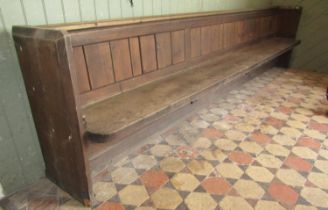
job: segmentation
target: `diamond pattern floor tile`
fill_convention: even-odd
[[[98,176],[93,186],[94,200],[91,206],[98,210],[120,210],[191,209],[200,210],[204,209],[243,210],[253,209],[260,210],[305,210],[328,209],[328,117],[324,115],[328,110],[328,102],[323,98],[328,80],[327,75],[293,69],[286,70],[272,69],[248,82],[238,89],[232,90],[226,98],[217,98],[212,104],[181,121],[173,127],[154,136],[136,151],[114,165],[104,175]],[[29,209],[37,207],[44,209],[86,209],[62,191],[46,180],[26,191],[20,192],[0,201],[0,206],[4,209]],[[46,189],[52,189],[50,194]]]

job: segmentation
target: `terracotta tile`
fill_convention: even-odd
[[[231,152],[228,157],[231,161],[236,162],[238,164],[243,165],[247,165],[251,163],[253,159],[251,155],[247,153],[243,152],[235,151],[233,152]]]
[[[299,196],[297,192],[290,187],[284,184],[278,183],[271,183],[269,187],[268,192],[272,197],[273,198],[278,201],[288,205],[289,206],[290,206],[294,205],[297,201]]]
[[[320,149],[321,145],[321,143],[317,140],[314,139],[310,137],[300,137],[298,141],[298,143],[299,145],[309,147],[309,148],[317,150]]]
[[[163,172],[165,171],[159,170],[148,170],[150,171],[146,171],[140,178],[143,184],[147,187],[157,189],[163,185],[169,180],[168,176]]]
[[[278,107],[277,111],[281,112],[285,114],[289,114],[293,112],[292,111],[290,108],[283,106],[279,106],[281,107]]]
[[[266,123],[274,127],[279,128],[283,127],[285,123],[285,121],[272,117],[269,117],[266,119]]]
[[[213,178],[208,178],[203,181],[201,185],[208,193],[221,195],[227,193],[231,188],[230,184],[223,178],[211,177]]]
[[[289,167],[298,171],[304,172],[308,172],[311,171],[312,167],[311,163],[299,157],[295,156],[290,156],[285,160],[284,164]]]
[[[124,210],[124,207],[119,203],[106,202],[102,204],[95,209],[96,210]]]
[[[303,210],[328,209],[328,119],[325,115],[327,102],[322,102],[322,89],[313,87],[327,84],[321,80],[323,76],[297,70],[275,70],[266,72],[261,76],[245,84],[244,88],[230,92],[226,98],[219,98],[207,108],[201,110],[174,127],[151,138],[134,153],[115,163],[112,167],[92,177],[93,183],[94,206],[100,204],[96,210],[114,210],[130,209],[143,210],[166,209],[194,209],[201,210],[220,209],[227,210],[240,209],[244,210],[251,209],[259,210],[274,209]],[[85,210],[89,209],[60,190],[56,191],[52,183],[47,180],[14,198],[10,196],[10,209],[55,209],[64,210],[81,209]],[[58,209],[59,202],[63,203]],[[8,205],[1,208],[7,209]],[[0,206],[4,205],[2,200]]]
[[[250,139],[262,144],[265,144],[270,142],[271,140],[271,139],[268,135],[260,133],[261,132],[255,132],[251,134]]]
[[[309,125],[308,126],[309,128],[322,132],[328,132],[328,125],[326,124],[319,123],[317,122],[311,121]]]
[[[203,128],[202,135],[205,137],[211,139],[215,139],[219,138],[223,136],[223,133],[220,131],[214,128],[205,128],[204,130]]]

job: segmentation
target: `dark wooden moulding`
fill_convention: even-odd
[[[21,26],[13,26],[13,36],[43,155],[46,165],[46,176],[85,205],[91,205],[93,177],[109,163],[146,137],[180,119],[192,111],[210,102],[213,95],[222,94],[271,66],[288,66],[290,52],[297,42],[293,41],[288,48],[249,67],[247,71],[226,79],[221,83],[198,93],[193,98],[193,103],[187,103],[148,123],[138,127],[111,137],[101,136],[102,143],[96,143],[85,127],[84,108],[110,97],[113,97],[141,86],[203,63],[210,62],[226,54],[276,36],[294,39],[301,13],[300,8],[271,8],[262,10],[201,13],[111,21],[92,23],[31,27]],[[218,59],[222,66],[223,59]]]

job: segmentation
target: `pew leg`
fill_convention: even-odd
[[[289,51],[285,53],[279,57],[277,65],[279,67],[288,68],[290,67],[290,63],[292,52],[293,51]]]

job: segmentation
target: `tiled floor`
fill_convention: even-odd
[[[94,184],[95,201],[94,206],[97,210],[128,209],[148,210],[153,209],[181,209],[204,210],[218,209],[231,210],[245,210],[249,209],[266,210],[294,209],[299,210],[328,209],[328,117],[324,115],[328,112],[328,104],[324,97],[325,89],[328,84],[328,75],[293,70],[283,71],[275,68],[249,82],[239,89],[231,92],[227,98],[218,100],[209,107],[196,113],[169,130],[153,137],[151,142],[115,165],[113,169]],[[35,187],[27,190],[29,193],[19,193],[1,202],[0,206],[4,204],[15,209],[83,209],[63,192],[57,189],[45,179]],[[44,184],[50,187],[40,189]]]

